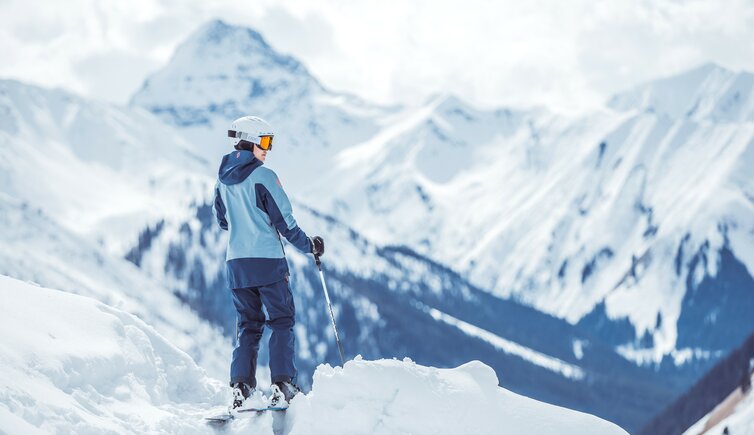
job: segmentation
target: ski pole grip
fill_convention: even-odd
[[[321,270],[321,261],[318,254],[317,256],[315,253],[315,256],[314,254],[315,262],[319,270]]]

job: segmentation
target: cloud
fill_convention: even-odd
[[[0,75],[35,83],[63,86],[89,96],[123,103],[148,73],[168,61],[174,47],[208,19],[217,18],[257,28],[274,48],[301,59],[314,75],[332,89],[354,93],[376,102],[414,104],[437,92],[454,93],[477,105],[547,105],[567,112],[598,106],[611,94],[648,79],[679,72],[710,60],[733,69],[754,69],[754,2],[731,0],[724,7],[709,1],[645,0],[614,0],[609,2],[542,0],[528,2],[475,0],[398,1],[394,0],[355,2],[340,0],[305,1],[301,0],[240,2],[228,0],[213,1],[133,0],[129,2],[6,0],[0,4]]]
[[[120,101],[127,101],[134,92],[140,88],[147,73],[156,69],[161,65],[157,62],[133,52],[117,49],[104,52],[98,52],[77,61],[72,65],[73,71],[80,80],[85,84],[86,92],[91,95],[107,95],[109,100]]]
[[[308,57],[332,56],[337,49],[333,39],[333,31],[330,23],[320,15],[310,11],[300,16],[296,16],[286,9],[276,5],[264,11],[257,23],[257,30],[270,37],[271,41],[278,49],[286,52],[295,51],[301,53],[306,53]]]

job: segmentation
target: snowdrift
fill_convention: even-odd
[[[80,433],[212,433],[213,429],[203,421],[203,417],[224,406],[231,394],[224,382],[212,379],[186,354],[171,344],[141,320],[132,315],[89,298],[45,288],[0,275],[0,323],[3,333],[0,343],[0,431],[15,433],[69,432]],[[407,359],[367,361],[358,357],[341,368],[322,365],[316,370],[312,392],[295,397],[287,413],[269,413],[232,422],[227,431],[232,433],[341,434],[409,433],[456,434],[461,433],[626,434],[621,428],[596,417],[529,399],[500,388],[494,370],[476,360],[451,370],[420,366]]]
[[[523,434],[626,434],[618,426],[593,416],[533,400],[498,387],[498,379],[493,369],[478,361],[473,361],[453,369],[440,369],[422,366],[407,360],[388,360],[368,361],[358,358],[346,363],[344,368],[320,366],[315,373],[312,392],[295,397],[288,412],[290,434],[324,433],[333,434],[374,434],[421,433],[442,434]]]
[[[203,410],[221,403],[227,398],[223,384],[207,376],[188,355],[169,343],[152,328],[134,316],[89,298],[40,287],[0,275],[0,326],[3,332],[0,341],[0,432],[21,434],[50,433],[144,433],[152,432],[189,433],[208,432],[197,421]]]

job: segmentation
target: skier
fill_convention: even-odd
[[[274,132],[268,123],[258,117],[246,116],[234,121],[228,131],[236,151],[224,156],[220,165],[214,205],[218,222],[221,228],[230,231],[226,255],[226,271],[227,281],[237,313],[237,335],[230,368],[230,384],[233,389],[232,409],[237,410],[254,406],[244,402],[256,392],[256,368],[259,346],[264,324],[272,330],[269,342],[270,367],[272,382],[270,408],[285,408],[300,390],[295,383],[297,373],[294,360],[294,338],[295,308],[289,284],[289,271],[280,234],[299,250],[319,256],[324,253],[324,240],[320,237],[309,238],[298,226],[292,214],[291,204],[276,174],[271,170],[263,166],[268,152],[272,150]],[[269,318],[265,319],[263,305]]]

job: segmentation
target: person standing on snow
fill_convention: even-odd
[[[324,243],[321,237],[309,238],[298,226],[292,214],[291,204],[276,174],[271,170],[263,166],[267,153],[271,151],[274,132],[268,123],[258,117],[246,116],[234,121],[227,135],[233,139],[235,151],[224,156],[220,165],[215,192],[215,211],[220,228],[230,231],[226,255],[227,281],[237,313],[237,343],[232,355],[230,374],[230,384],[233,389],[233,409],[248,407],[245,402],[256,390],[256,365],[260,341],[265,323],[272,331],[269,342],[270,368],[272,380],[271,407],[285,407],[299,390],[295,383],[297,372],[294,360],[294,336],[295,310],[293,297],[289,285],[289,271],[280,235],[302,252],[318,256],[324,254]],[[265,319],[263,305],[270,319]]]

